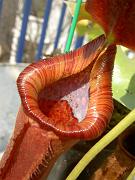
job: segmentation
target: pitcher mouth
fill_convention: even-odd
[[[115,46],[111,46],[106,49],[101,54],[101,50],[103,46],[104,48],[105,37],[101,36],[77,50],[69,53],[65,55],[57,56],[46,60],[42,60],[37,63],[32,64],[25,69],[20,75],[17,81],[18,90],[22,101],[23,107],[27,115],[34,119],[42,126],[50,130],[51,129],[57,134],[64,136],[78,138],[87,139],[91,139],[95,138],[101,134],[105,128],[111,116],[113,110],[112,97],[111,86],[111,82],[112,72],[116,48]],[[78,121],[83,120],[80,122]]]

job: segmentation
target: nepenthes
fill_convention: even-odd
[[[111,85],[112,74],[116,50],[116,46],[114,45],[106,46],[106,37],[103,35],[74,51],[66,54],[56,56],[48,59],[44,59],[30,65],[24,69],[17,79],[17,85],[21,100],[21,105],[17,117],[15,129],[12,137],[0,163],[0,177],[5,180],[12,179],[16,180],[19,179],[39,179],[44,176],[47,177],[48,174],[54,163],[59,156],[70,148],[81,139],[89,140],[94,139],[101,135],[104,131],[111,117],[113,110],[113,105]]]

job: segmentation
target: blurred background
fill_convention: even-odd
[[[56,1],[50,0],[39,0],[41,1],[31,0],[28,1],[24,0],[12,0],[14,1],[6,0],[0,0],[0,62],[8,62],[12,63],[19,62],[33,62],[36,58],[36,60],[43,56],[50,55],[55,52],[61,52],[64,50],[67,37],[72,18],[71,13],[67,9],[66,3],[61,0]],[[80,45],[75,43],[75,38],[77,43],[76,35],[75,34],[72,49]]]

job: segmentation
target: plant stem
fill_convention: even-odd
[[[69,175],[66,180],[73,180],[77,179],[77,178],[84,169],[98,153],[110,143],[116,138],[128,127],[135,121],[135,109],[133,110],[120,122],[110,131],[101,139],[88,151],[75,167]]]
[[[128,177],[127,180],[133,180],[135,177],[135,168],[134,168]]]
[[[74,14],[72,22],[69,33],[68,38],[66,44],[66,46],[64,52],[68,52],[70,49],[73,37],[74,33],[78,18],[81,5],[82,1],[83,0],[77,0]]]

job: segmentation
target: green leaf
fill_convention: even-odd
[[[113,91],[113,95],[114,99],[115,99],[124,105],[128,108],[131,109],[135,108],[135,59],[129,59],[123,51],[121,47],[119,45],[118,48],[115,63],[113,76],[112,87]]]
[[[78,34],[78,35],[82,36],[86,34],[87,34],[89,39],[91,40],[96,38],[102,34],[104,33],[104,32],[100,26],[99,25],[88,20],[81,20],[77,23],[76,30]]]
[[[99,24],[93,23],[92,23],[90,28],[89,29],[89,33],[88,31],[89,37],[89,39],[94,39],[101,35],[102,34],[104,34],[104,32],[101,27],[102,26],[97,25]]]
[[[77,23],[76,30],[78,34],[78,35],[83,36],[87,33],[89,33],[90,29],[89,31],[89,21],[87,20],[81,20]]]

